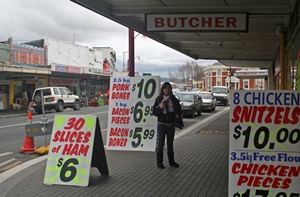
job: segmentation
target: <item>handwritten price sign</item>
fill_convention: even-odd
[[[89,181],[89,177],[91,164],[91,160],[95,133],[96,117],[94,116],[82,116],[56,115],[54,122],[51,140],[49,153],[44,180],[44,184],[61,184],[68,185],[87,186]]]
[[[108,128],[107,142],[106,148],[113,150],[125,150],[148,151],[154,151],[156,146],[157,120],[153,113],[153,105],[156,97],[158,96],[160,87],[160,78],[157,76],[151,76],[147,77],[143,76],[144,77],[119,77],[111,78],[110,97],[111,98],[109,107]]]
[[[230,118],[229,174],[229,196],[236,197],[256,196],[269,197],[299,197],[300,151],[300,123],[299,119],[300,113],[300,91],[231,91]]]

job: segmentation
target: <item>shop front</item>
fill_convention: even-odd
[[[20,75],[10,75],[9,78],[10,82],[9,89],[8,94],[9,92],[9,102],[8,102],[10,106],[17,105],[21,108],[27,108],[29,104],[29,103],[32,99],[32,95],[35,89],[37,88],[44,87],[48,86],[48,77],[47,75],[39,74],[24,74]]]
[[[9,87],[10,81],[8,80],[2,79],[4,80],[0,80],[0,110],[7,109],[9,108]]]
[[[67,87],[73,94],[78,95],[78,92],[80,92],[79,84],[79,80],[77,79],[72,78],[60,77],[56,76],[58,77],[50,77],[49,80],[49,85],[55,87],[53,86],[60,87]]]
[[[103,75],[103,69],[101,68],[89,67],[85,68],[84,68],[83,72],[84,74],[80,82],[81,95],[80,95],[82,102],[83,106],[99,106],[106,105],[107,96],[105,95],[109,88],[110,76]]]

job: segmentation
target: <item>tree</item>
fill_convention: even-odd
[[[191,78],[196,81],[197,81],[197,76],[198,78],[199,82],[201,78],[205,76],[204,75],[203,71],[204,67],[203,66],[199,66],[196,62],[187,62],[181,66],[178,70],[177,73],[178,73],[177,75],[178,77],[179,75],[183,82],[187,81]]]
[[[171,82],[175,82],[176,77],[176,73],[175,75],[172,71],[169,71],[168,74]]]

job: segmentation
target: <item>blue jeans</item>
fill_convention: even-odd
[[[175,125],[166,125],[159,123],[158,124],[157,128],[158,136],[158,143],[156,152],[159,153],[163,153],[163,150],[165,141],[165,137],[167,134],[167,152],[174,152],[173,148],[173,144],[175,132]]]

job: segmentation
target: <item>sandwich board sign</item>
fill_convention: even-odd
[[[97,116],[89,115],[56,115],[54,121],[52,133],[48,158],[44,178],[44,184],[57,184],[79,186],[88,186],[91,167],[97,167],[102,175],[108,175],[108,170],[99,121]]]
[[[160,76],[138,76],[136,77],[110,77],[110,97],[108,120],[108,124],[106,148],[108,150],[140,151],[155,151],[157,134],[157,118],[153,114],[153,107],[155,99],[159,94],[160,90]]]

